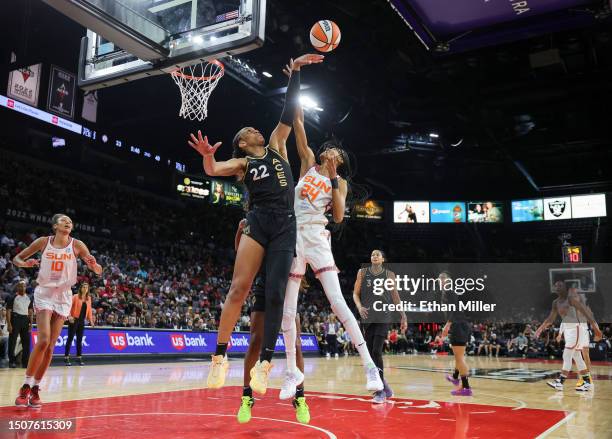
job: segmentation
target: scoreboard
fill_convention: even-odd
[[[582,263],[582,246],[562,246],[562,257],[563,263],[570,264]]]

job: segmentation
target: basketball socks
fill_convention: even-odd
[[[561,374],[560,373],[558,380],[559,378],[559,382],[562,384],[564,383],[567,377]]]
[[[274,351],[274,350],[266,348],[261,352],[260,359],[261,362],[266,361],[271,362]]]
[[[43,379],[37,380],[39,379],[34,379],[34,384],[35,386],[39,386],[39,385],[42,380]]]
[[[457,369],[455,369],[453,375],[452,374],[453,378],[453,379],[457,380],[459,377],[459,370]]]
[[[215,356],[216,356],[220,355],[225,356],[227,349],[228,345],[227,343],[219,344],[219,342],[216,346],[215,352]]]
[[[26,375],[25,379],[24,384],[26,384],[31,387],[34,385],[34,377],[32,376],[28,376]]]
[[[296,387],[296,392],[295,397],[296,399],[300,397],[304,397],[304,389],[303,385],[299,385],[301,386]]]
[[[467,376],[461,376],[462,386],[464,388],[469,389],[470,387]]]
[[[243,397],[252,397],[252,388],[249,386],[244,386],[243,389]]]
[[[589,384],[592,384],[592,380],[590,374],[591,373],[588,373],[584,375],[582,377],[583,381]]]

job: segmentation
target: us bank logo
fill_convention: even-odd
[[[109,338],[112,349],[113,348],[120,351],[125,349],[127,347],[137,346],[138,347],[151,347],[155,346],[155,344],[152,337],[147,333],[143,335],[135,336],[130,335],[128,332],[109,332]]]
[[[68,336],[66,335],[60,335],[57,339],[55,345],[55,347],[64,347],[67,343]],[[32,331],[31,336],[33,344],[33,347],[37,342],[37,335],[38,335],[37,331]],[[85,334],[82,339],[82,346],[87,347],[89,347],[89,343],[87,341],[87,337]],[[76,338],[72,340],[71,346],[75,346],[76,344]]]
[[[185,347],[207,347],[206,338],[202,335],[192,336],[185,334],[170,334],[171,343],[174,349],[179,350],[179,351],[185,349]]]

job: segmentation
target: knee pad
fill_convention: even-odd
[[[571,349],[567,349],[566,347],[563,352],[563,365],[562,370],[569,371],[573,370],[572,369],[572,359],[574,355],[574,351]]]
[[[586,363],[585,362],[582,356],[582,352],[579,350],[575,350],[573,356],[578,368],[578,371],[582,371],[587,369]]]

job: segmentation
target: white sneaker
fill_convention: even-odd
[[[366,368],[366,376],[367,382],[366,387],[368,391],[380,391],[384,389],[384,385],[380,377],[378,369],[375,365],[370,366],[372,367]]]
[[[285,379],[282,385],[281,390],[279,394],[279,399],[284,400],[289,399],[294,397],[296,393],[296,387],[301,384],[304,380],[304,374],[300,370],[296,368],[294,373],[287,371],[285,375]]]
[[[330,358],[330,353],[326,353],[326,358]]]
[[[564,387],[563,383],[558,379],[556,379],[552,381],[548,381],[547,384],[548,385],[554,389],[558,391],[563,391]]]
[[[337,353],[335,353],[335,357],[336,359],[339,358],[339,354]]]
[[[229,364],[226,356],[220,355],[213,355],[207,379],[207,388],[217,389],[223,387],[229,366]]]

